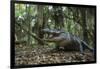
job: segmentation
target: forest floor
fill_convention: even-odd
[[[31,65],[46,64],[51,64],[64,63],[79,62],[83,62],[94,61],[94,58],[92,53],[88,51],[86,51],[84,55],[80,54],[79,52],[73,51],[57,51],[52,49],[52,47],[44,46],[34,46],[36,47],[29,46],[15,45],[15,65]]]

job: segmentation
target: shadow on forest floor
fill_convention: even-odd
[[[82,55],[78,52],[74,51],[67,52],[69,51],[64,52],[66,51],[58,51],[54,50],[51,48],[47,46],[38,46],[38,45],[33,48],[32,46],[27,46],[15,45],[15,65],[29,65],[34,64],[32,65],[45,64],[51,64],[60,63],[64,63],[79,62],[83,62],[94,61],[94,58],[92,54],[93,53],[87,52],[86,51],[84,55]]]

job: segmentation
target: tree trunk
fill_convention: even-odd
[[[87,18],[86,15],[87,17],[87,13],[86,8],[82,8],[81,13],[82,11],[82,22],[83,34],[83,40],[87,42],[88,44],[88,36],[87,29],[87,25],[86,22],[87,24],[87,19],[85,18]]]
[[[54,10],[53,14],[54,13],[53,17],[55,22],[55,27],[56,29],[60,29],[64,27],[63,15],[62,8],[62,7],[57,6],[53,6],[53,12]]]
[[[30,6],[31,8],[30,4],[27,8],[27,17],[28,29],[29,33],[31,30],[31,26],[30,21],[31,23],[30,18],[31,20],[30,13]],[[29,34],[28,35],[28,46],[29,46],[31,42],[31,38]]]
[[[36,31],[37,30],[36,34],[40,37],[38,38],[43,38],[43,33],[41,31],[43,24],[43,5],[38,5],[37,8],[37,24],[35,25],[37,25],[36,29],[37,27]],[[41,44],[43,43],[38,43]]]

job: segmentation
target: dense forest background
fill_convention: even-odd
[[[30,46],[34,48],[34,47],[38,45],[35,44],[38,44],[43,45],[43,41],[41,39],[45,38],[44,37],[44,33],[40,30],[45,28],[54,29],[62,29],[66,31],[66,32],[70,32],[71,34],[79,36],[80,38],[86,42],[89,46],[93,48],[94,47],[95,35],[94,36],[95,32],[95,8],[89,7],[81,7],[75,6],[77,7],[67,6],[62,6],[56,5],[58,6],[54,5],[55,6],[51,5],[41,5],[25,4],[15,4],[15,40],[16,44],[20,42],[22,45],[23,48],[25,44],[27,46],[29,47]],[[19,64],[21,64],[20,62]]]
[[[37,5],[21,4],[15,4],[15,13],[16,23],[18,23],[28,31],[31,32],[36,35],[40,38],[43,38],[43,33],[42,35],[41,29],[47,28],[54,29],[63,29],[67,32],[69,32],[80,37],[80,38],[84,40],[91,46],[93,46],[94,42],[93,43],[94,39],[94,34],[95,29],[94,31],[95,20],[95,12],[94,8],[74,7],[61,6],[57,6],[41,5]],[[34,42],[31,42],[35,40],[34,37],[30,36],[31,35],[26,33],[28,32],[26,32],[20,27],[16,25],[15,26],[15,32],[16,40],[27,41],[29,42],[27,42],[29,45],[33,43],[34,45]]]

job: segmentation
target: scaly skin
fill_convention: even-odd
[[[67,32],[67,33],[62,30],[50,29],[47,28],[42,30],[43,32],[48,34],[48,32],[50,36],[51,35],[53,36],[47,39],[44,39],[44,41],[48,42],[52,42],[56,43],[57,47],[57,49],[61,48],[67,50],[76,50],[81,52],[82,53],[84,52],[82,51],[86,48],[90,50],[90,51],[94,51],[90,48],[89,48],[87,44],[85,44],[87,43],[83,41],[78,37]]]

